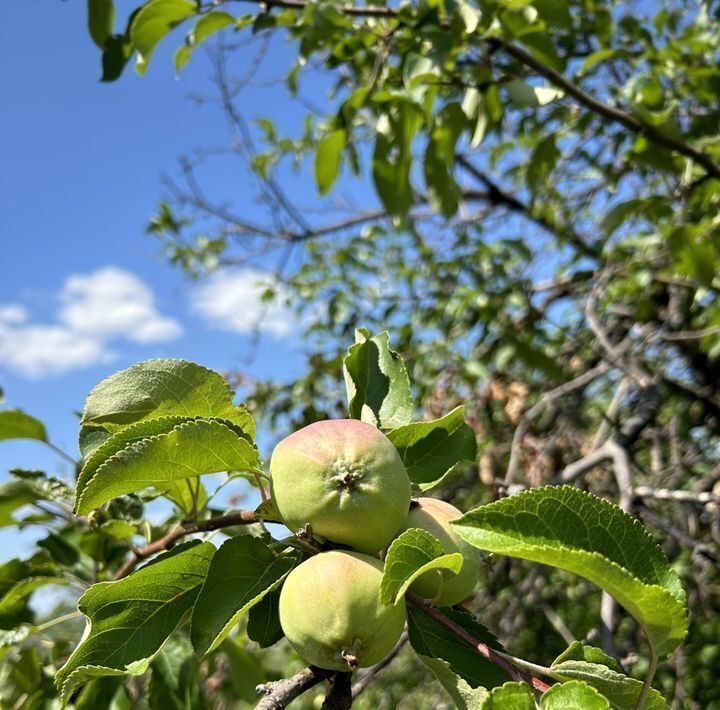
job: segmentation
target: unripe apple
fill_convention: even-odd
[[[449,524],[451,520],[456,520],[462,516],[462,512],[452,505],[441,500],[427,497],[417,499],[412,505],[403,529],[420,528],[429,532],[439,540],[445,554],[460,552],[463,556],[463,564],[458,574],[454,575],[448,570],[430,570],[417,579],[410,587],[411,591],[434,602],[437,606],[450,606],[460,602],[472,593],[480,575],[480,556],[476,549],[456,535]]]
[[[371,666],[384,658],[398,641],[404,627],[406,616],[404,599],[396,605],[384,605],[380,602],[379,593],[383,567],[382,562],[364,554],[334,550],[318,554],[304,561],[289,574],[280,592],[279,613],[281,626],[291,645],[307,663],[329,670],[350,671],[357,667]]]
[[[270,464],[272,497],[285,523],[293,532],[309,524],[314,536],[370,554],[377,552],[388,544],[404,522],[408,512],[411,494],[411,485],[404,465],[395,447],[383,433],[374,426],[355,420],[326,420],[309,425],[282,440],[274,450]]]

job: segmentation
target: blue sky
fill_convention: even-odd
[[[76,455],[77,417],[87,391],[104,377],[139,360],[155,357],[185,357],[217,369],[239,366],[256,377],[279,373],[286,378],[301,370],[300,340],[293,336],[294,320],[281,309],[264,318],[260,347],[252,350],[247,329],[256,322],[257,305],[253,287],[258,277],[251,271],[226,272],[212,281],[192,282],[162,259],[157,242],[143,232],[162,192],[160,174],[175,167],[178,156],[195,148],[224,142],[226,126],[218,108],[187,100],[189,95],[210,92],[208,61],[198,51],[178,81],[173,76],[169,57],[183,38],[180,31],[161,45],[142,80],[129,69],[118,83],[99,83],[99,54],[85,31],[85,2],[53,0],[27,0],[21,3],[4,3],[0,9],[0,60],[5,68],[0,126],[0,215],[2,250],[0,260],[0,386],[5,390],[6,406],[21,408],[45,421],[54,444]],[[11,467],[42,468],[53,474],[69,473],[62,460],[36,442],[20,441],[0,444],[0,481]],[[287,101],[277,101],[280,89],[252,94],[252,115],[273,114],[288,126],[297,118]],[[208,176],[207,188],[234,186],[245,200],[241,207],[251,219],[250,178],[233,168],[226,173],[218,169]],[[266,70],[280,76],[287,67],[288,53],[279,47]],[[135,3],[117,2],[119,27]]]

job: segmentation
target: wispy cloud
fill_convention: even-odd
[[[21,375],[32,378],[55,374],[108,361],[115,355],[109,346],[114,342],[127,341],[144,344],[170,341],[180,336],[183,330],[178,322],[159,313],[155,304],[154,294],[143,281],[133,274],[110,266],[89,274],[69,276],[58,295],[59,306],[56,322],[49,324],[32,323],[27,309],[19,304],[0,304],[0,364]]]
[[[279,337],[286,335],[292,331],[298,323],[295,316],[285,304],[286,290],[266,274],[258,270],[247,268],[240,270],[225,270],[214,273],[194,289],[191,295],[191,309],[215,328],[238,333],[248,333],[257,330]],[[263,301],[263,292],[270,287],[275,291],[276,297],[270,301]]]

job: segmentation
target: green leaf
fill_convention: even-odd
[[[217,648],[240,619],[254,605],[279,585],[295,564],[295,559],[291,557],[278,557],[258,538],[240,535],[226,540],[217,552],[212,562],[206,579],[193,610],[191,625],[191,638],[196,654],[201,657]]]
[[[87,458],[78,476],[76,487],[78,491],[84,489],[88,482],[96,474],[99,467],[112,457],[133,444],[157,435],[169,433],[178,425],[186,421],[194,421],[185,417],[177,416],[173,417],[161,417],[156,419],[143,421],[127,426],[107,438],[98,446],[91,453]]]
[[[121,76],[123,70],[129,59],[132,52],[132,44],[125,35],[114,35],[106,39],[102,56],[102,71],[101,82],[110,82],[114,81]]]
[[[8,409],[4,410],[0,410],[0,441],[4,440],[19,439],[32,439],[44,442],[47,442],[47,436],[45,427],[41,421],[17,409]]]
[[[16,510],[24,506],[35,502],[38,498],[34,490],[26,483],[22,481],[11,481],[0,485],[0,527],[17,524],[17,521],[12,518],[12,513]]]
[[[464,406],[459,406],[440,419],[427,422],[418,422],[399,427],[389,432],[388,437],[397,449],[405,465],[412,484],[422,491],[428,490],[439,483],[459,464],[465,461],[474,462],[477,456],[477,446],[475,433],[464,419]]]
[[[556,87],[550,86],[531,86],[521,79],[514,79],[503,85],[511,101],[517,106],[521,108],[532,107],[542,107],[564,96],[564,92]]]
[[[29,596],[35,591],[41,587],[51,585],[64,585],[68,583],[64,578],[56,576],[43,576],[39,577],[28,577],[18,582],[4,592],[0,598],[0,615],[7,613],[15,605]]]
[[[590,685],[581,681],[571,681],[553,686],[542,695],[540,704],[541,710],[610,710],[610,702]]]
[[[460,0],[457,4],[458,12],[463,21],[466,34],[471,34],[475,32],[482,16],[480,9],[474,7],[469,3],[464,0]]]
[[[221,11],[215,11],[202,15],[196,23],[192,31],[192,46],[198,46],[218,31],[234,23],[235,19],[232,15]]]
[[[257,450],[251,443],[226,424],[215,420],[198,419],[179,424],[167,434],[160,434],[134,443],[109,458],[88,478],[78,485],[76,493],[76,510],[78,515],[86,514],[99,505],[122,494],[134,492],[152,486],[160,488],[167,483],[210,473],[238,470],[251,470],[260,466]]]
[[[439,149],[434,133],[429,139],[424,156],[423,167],[424,177],[430,203],[433,208],[446,218],[452,217],[457,211],[461,193],[446,162]]]
[[[622,224],[626,218],[634,214],[643,203],[643,200],[637,199],[631,199],[619,203],[613,206],[606,214],[601,222],[601,226],[606,236],[609,236],[617,230]]]
[[[480,707],[480,703],[488,696],[488,691],[483,687],[473,688],[461,677],[452,671],[450,664],[442,660],[418,654],[421,661],[428,667],[450,696],[458,710],[476,710]]]
[[[417,129],[418,121],[411,108],[404,105],[399,110],[399,117],[395,123],[388,122],[387,131],[381,124],[378,128],[372,160],[372,172],[373,184],[382,203],[391,215],[403,218],[413,204],[414,197],[410,179],[412,156],[410,149],[413,137]]]
[[[214,417],[227,420],[239,426],[250,437],[254,437],[254,426],[251,417],[243,405],[235,406],[232,402],[234,394],[225,379],[218,373],[194,363],[179,359],[157,359],[138,363],[103,380],[88,394],[81,422],[86,425],[101,426],[112,432],[126,425],[145,420],[168,416],[199,417]]]
[[[448,663],[452,671],[461,677],[472,688],[491,688],[503,684],[508,676],[497,666],[456,636],[444,626],[413,605],[407,605],[409,641],[412,647],[418,654],[440,659]],[[469,613],[449,608],[441,608],[440,612],[463,628],[479,641],[495,649],[503,650],[495,637]]]
[[[440,68],[435,61],[429,57],[414,52],[410,52],[404,57],[403,68],[403,82],[408,89],[412,89],[419,85],[426,79],[437,79],[441,74]]]
[[[276,587],[251,608],[248,615],[247,634],[249,638],[259,644],[261,648],[272,646],[284,636],[279,617],[279,609],[280,587]]]
[[[136,70],[139,75],[144,74],[153,51],[160,40],[176,26],[196,12],[197,8],[196,3],[189,0],[151,0],[142,7],[135,17],[130,27],[130,37],[138,54],[136,62]]]
[[[321,196],[328,193],[338,176],[342,155],[347,139],[347,134],[345,130],[339,129],[328,134],[319,142],[315,156],[314,170],[316,183]]]
[[[181,637],[171,637],[151,664],[151,673],[148,685],[148,710],[200,710],[207,707],[203,701],[202,680],[199,676],[199,664],[188,641]]]
[[[383,604],[396,604],[416,579],[430,570],[437,570],[438,574],[444,575],[446,570],[453,574],[457,574],[462,566],[463,558],[460,553],[444,554],[441,543],[430,533],[417,527],[405,531],[392,542],[386,556],[380,590],[380,599]]]
[[[642,626],[649,641],[659,656],[671,652],[685,636],[687,628],[685,595],[676,572],[670,566],[662,551],[639,523],[613,504],[570,486],[556,487],[547,486],[489,504],[470,512],[450,524],[462,538],[481,549],[555,566],[585,577],[612,595]]]
[[[210,542],[191,541],[178,546],[120,581],[95,584],[79,599],[78,608],[88,619],[88,626],[82,641],[56,675],[56,681],[63,703],[67,702],[73,690],[93,678],[115,675],[139,675],[143,673],[166,641],[190,610],[206,577],[215,548]]]
[[[87,458],[103,443],[112,435],[103,428],[92,426],[81,426],[78,438],[78,447],[83,459]]]
[[[14,478],[24,482],[35,494],[38,499],[42,499],[53,500],[59,498],[70,498],[71,492],[67,484],[63,481],[55,477],[49,476],[45,473],[41,471],[18,469],[12,469],[9,472]]]
[[[106,42],[112,34],[114,23],[114,5],[113,0],[88,0],[88,27],[89,33],[93,41],[99,49],[104,50]]]
[[[176,75],[181,70],[190,58],[193,50],[204,42],[215,33],[228,26],[235,23],[235,18],[231,15],[225,12],[219,11],[213,11],[201,16],[186,37],[186,44],[178,48],[175,53],[173,59],[173,65]]]
[[[190,517],[198,511],[203,509],[208,501],[207,491],[198,477],[194,477],[173,481],[158,487],[158,490],[162,496],[174,503],[177,507]]]
[[[535,710],[535,704],[531,687],[526,682],[506,682],[502,686],[494,688],[489,695],[482,703],[479,707],[479,710]]]
[[[597,690],[608,699],[612,707],[616,710],[623,710],[627,708],[634,708],[643,686],[642,682],[624,675],[601,664],[588,663],[583,661],[564,661],[557,664],[557,660],[551,667],[551,677],[559,681],[565,682],[575,680],[583,681]],[[645,701],[644,710],[667,710],[669,706],[658,691],[651,688]]]
[[[412,403],[409,381],[404,363],[398,354],[389,348],[389,335],[387,331],[371,337],[368,331],[361,329],[356,331],[356,344],[350,347],[343,363],[350,417],[370,423],[383,428],[391,429],[409,423],[412,415]]]
[[[617,661],[600,649],[587,645],[582,644],[580,641],[575,641],[561,654],[555,659],[554,663],[557,664],[567,661],[587,661],[585,662],[604,665],[613,670],[620,671]]]
[[[178,47],[173,56],[173,66],[176,76],[178,75],[190,58],[192,53],[192,48],[186,44]]]
[[[541,192],[545,188],[548,179],[561,155],[560,151],[556,145],[556,138],[554,134],[550,134],[537,142],[528,162],[526,174],[528,185],[534,193]]]

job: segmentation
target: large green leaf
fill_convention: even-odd
[[[485,697],[478,710],[535,710],[535,704],[531,687],[527,683],[521,682],[506,682],[501,686],[494,688],[486,699]]]
[[[77,490],[83,490],[90,479],[94,476],[101,465],[124,449],[128,448],[133,444],[157,435],[169,433],[179,424],[191,419],[180,416],[168,416],[140,422],[126,426],[107,438],[98,446],[94,449],[86,459],[77,479]]]
[[[314,166],[315,178],[319,193],[323,195],[327,194],[336,180],[338,175],[343,151],[346,143],[347,135],[345,130],[339,129],[328,134],[319,142],[316,153]]]
[[[7,409],[5,410],[0,410],[0,441],[14,439],[35,439],[43,442],[47,442],[47,436],[45,427],[41,421],[17,409]]]
[[[450,524],[462,538],[481,549],[555,566],[583,576],[611,594],[642,626],[650,642],[658,654],[666,654],[672,651],[684,637],[687,631],[685,595],[676,572],[670,566],[662,551],[638,522],[613,504],[569,486],[557,487],[548,486],[523,493],[482,507],[470,512]]]
[[[459,553],[443,554],[442,544],[430,533],[417,527],[405,531],[393,541],[386,555],[380,590],[380,599],[383,604],[396,604],[416,579],[430,570],[437,570],[437,574],[443,574],[446,569],[453,574],[457,574],[462,566],[464,557]]]
[[[576,660],[567,660],[561,661],[562,656],[551,665],[551,677],[559,681],[565,682],[575,680],[583,681],[597,690],[608,699],[614,710],[623,710],[634,707],[643,687],[643,682],[627,676],[602,664]],[[651,688],[645,701],[644,710],[667,710],[668,705],[659,692]]]
[[[436,485],[460,463],[464,461],[473,462],[477,455],[476,435],[464,419],[464,406],[459,406],[443,417],[434,421],[413,423],[396,428],[388,433],[388,437],[398,450],[405,465],[412,484],[421,490],[427,490]]]
[[[82,423],[88,425],[101,426],[113,432],[126,425],[145,420],[169,416],[198,417],[215,417],[229,421],[240,427],[250,437],[254,437],[254,426],[251,418],[244,406],[235,406],[232,402],[234,394],[228,384],[220,374],[197,364],[179,359],[157,359],[138,363],[103,380],[88,395],[83,412]]]
[[[190,541],[161,556],[121,581],[95,584],[79,599],[78,608],[88,619],[88,626],[83,639],[65,664],[56,675],[56,683],[61,693],[62,701],[66,702],[75,688],[96,677],[127,674],[141,675],[192,607],[207,574],[215,548],[210,542]]]
[[[76,491],[76,510],[79,515],[86,514],[99,505],[115,497],[153,486],[161,488],[164,484],[209,473],[238,470],[253,470],[260,465],[257,451],[253,445],[229,426],[219,421],[199,419],[179,424],[167,434],[161,434],[136,442],[107,459]]]
[[[193,610],[191,626],[191,640],[197,655],[202,656],[218,647],[242,616],[280,583],[296,563],[293,557],[278,557],[258,538],[240,535],[225,541],[214,557],[206,579]]]
[[[136,63],[136,70],[139,75],[144,74],[153,51],[160,40],[177,25],[190,16],[196,13],[197,7],[196,3],[189,0],[151,0],[142,7],[135,17],[130,28],[130,37],[138,55]]]
[[[553,686],[541,696],[540,710],[610,710],[610,702],[590,685],[581,681],[570,681]]]
[[[478,651],[472,648],[444,626],[421,610],[412,605],[407,605],[409,642],[417,654],[440,659],[448,663],[452,671],[461,677],[472,688],[491,688],[503,684],[507,679],[505,673]],[[479,641],[495,649],[503,650],[495,637],[469,613],[449,608],[439,610],[451,620],[463,628]]]
[[[358,329],[355,334],[356,344],[350,347],[344,361],[344,373],[348,399],[350,416],[383,428],[392,429],[409,423],[412,415],[412,403],[409,380],[404,364],[400,356],[389,348],[389,335],[386,331],[372,337],[366,329]]]

